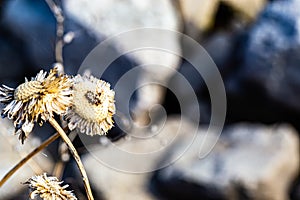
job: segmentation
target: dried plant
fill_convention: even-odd
[[[114,98],[115,94],[113,90],[110,89],[110,84],[102,80],[100,80],[90,75],[78,75],[73,78],[73,105],[71,109],[69,109],[65,117],[68,123],[68,127],[72,130],[77,129],[82,133],[86,133],[88,135],[102,135],[107,133],[113,126],[113,120],[112,118],[115,113],[115,109]]]
[[[43,122],[48,122],[56,129],[57,133],[52,136],[24,158],[9,171],[0,181],[0,187],[22,166],[31,158],[60,136],[67,146],[74,158],[81,174],[88,200],[94,200],[87,174],[77,151],[72,142],[66,133],[76,129],[88,135],[102,135],[107,133],[113,126],[113,115],[115,114],[114,91],[110,89],[110,84],[92,76],[84,75],[85,76],[78,75],[72,78],[64,73],[62,49],[65,43],[63,39],[65,35],[63,26],[64,18],[61,8],[52,0],[45,0],[53,13],[57,22],[56,33],[55,56],[56,62],[55,66],[49,73],[41,71],[33,78],[29,82],[26,78],[25,83],[20,85],[15,89],[4,85],[0,86],[0,100],[5,106],[1,113],[2,117],[7,117],[14,121],[15,133],[19,135],[19,139],[23,143],[31,132],[36,122],[43,126]],[[45,174],[30,178],[27,182],[32,190],[30,197],[32,199],[38,195],[45,200],[73,200],[77,199],[72,192],[66,190],[68,185],[62,186],[56,177],[49,177]],[[69,125],[64,130],[54,118],[54,115],[63,116]]]
[[[87,194],[89,200],[94,200],[88,178],[84,167],[76,149],[64,131],[53,117],[55,113],[61,116],[73,105],[73,88],[72,90],[73,82],[67,75],[57,75],[58,70],[54,67],[46,77],[47,73],[42,71],[34,78],[30,81],[26,81],[15,89],[4,86],[0,88],[0,102],[4,103],[6,106],[2,111],[3,116],[13,120],[16,128],[16,133],[20,133],[19,137],[23,143],[24,140],[32,130],[35,122],[38,122],[41,126],[44,121],[48,121],[57,131],[60,136],[67,145],[75,160],[82,176],[82,178]],[[7,180],[17,168],[13,168],[1,181],[1,185]]]
[[[72,88],[71,90],[72,83],[68,76],[64,75],[57,76],[57,68],[53,68],[49,74],[41,70],[31,81],[25,80],[25,83],[20,85],[15,89],[5,86],[0,87],[0,102],[7,106],[1,112],[2,117],[7,117],[14,121],[15,131],[22,143],[26,139],[33,128],[35,123],[37,122],[41,125],[50,118],[53,117],[54,113],[61,115],[65,113],[72,103]]]
[[[70,191],[66,190],[69,186],[70,185],[66,185],[62,186],[63,181],[59,181],[56,177],[51,177],[44,173],[44,174],[31,177],[25,184],[28,184],[31,190],[30,197],[32,199],[36,199],[34,198],[38,195],[44,200],[77,200],[76,196]]]

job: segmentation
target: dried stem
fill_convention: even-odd
[[[63,172],[65,168],[66,163],[70,160],[70,153],[66,144],[67,143],[62,142],[59,146],[59,149],[60,157],[57,163],[56,163],[52,174],[58,178],[61,179],[63,174]],[[75,132],[70,132],[72,133],[68,134],[69,139],[73,142],[77,135],[77,133]]]
[[[56,162],[53,170],[52,175],[58,178],[58,179],[62,179],[62,176],[65,169],[65,162],[61,160],[60,160]]]
[[[20,168],[29,160],[35,155],[45,148],[46,147],[53,142],[58,138],[59,138],[60,134],[58,133],[55,134],[49,138],[38,147],[36,148],[24,158],[18,163],[4,176],[0,182],[0,187],[18,170]]]
[[[55,52],[55,56],[56,62],[62,65],[63,67],[63,55],[64,39],[63,41],[64,33],[64,16],[61,7],[56,4],[53,0],[45,0],[53,14],[56,20],[56,37]],[[62,71],[59,73],[63,74],[64,73],[64,69],[62,67]]]
[[[54,118],[50,118],[49,121],[51,125],[55,128],[60,135],[61,137],[67,145],[76,162],[82,176],[82,177],[84,184],[85,189],[89,200],[94,200],[92,193],[87,175],[84,167],[81,161],[80,157],[77,152],[77,151],[72,143],[64,131],[57,122]]]

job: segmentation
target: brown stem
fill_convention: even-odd
[[[45,148],[46,147],[53,142],[58,138],[59,138],[60,134],[58,133],[55,134],[49,138],[38,147],[36,148],[24,158],[18,163],[1,179],[0,183],[0,187],[18,170],[20,168],[29,160],[35,155]]]
[[[51,125],[55,128],[60,135],[61,137],[68,146],[68,147],[76,162],[82,176],[82,177],[84,184],[85,189],[89,200],[94,200],[90,186],[88,178],[86,172],[79,155],[78,155],[77,151],[72,143],[64,131],[57,122],[54,118],[50,118],[49,121]]]

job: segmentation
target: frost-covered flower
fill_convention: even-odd
[[[57,68],[53,68],[49,74],[41,70],[36,76],[29,81],[26,78],[25,83],[20,85],[15,89],[3,85],[0,89],[0,102],[7,106],[2,110],[1,115],[3,118],[7,117],[14,121],[15,133],[19,134],[19,138],[23,143],[24,141],[32,130],[36,121],[41,125],[51,117],[53,117],[54,113],[61,115],[65,113],[72,103],[72,83],[69,77],[62,75],[58,76]]]
[[[50,177],[45,173],[42,175],[37,175],[30,178],[25,184],[28,184],[31,190],[32,190],[30,194],[30,198],[33,199],[38,195],[44,200],[77,200],[76,196],[70,191],[66,190],[66,188],[70,186],[68,185],[61,186],[62,182],[64,181],[60,181],[55,177]]]
[[[85,133],[88,135],[102,135],[107,133],[113,126],[113,120],[112,118],[115,113],[115,107],[114,100],[115,92],[110,89],[110,84],[102,80],[100,80],[90,75],[78,75],[73,78],[73,106],[68,111],[64,119],[68,122],[68,126],[70,130],[78,129],[81,133]]]

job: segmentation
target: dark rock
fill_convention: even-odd
[[[4,84],[15,85],[17,84],[17,80],[23,79],[24,80],[25,79],[21,76],[25,74],[25,70],[24,70],[27,60],[22,54],[22,51],[23,47],[22,42],[15,37],[11,36],[9,32],[7,31],[0,25],[0,70],[1,72],[0,77],[0,81]]]
[[[298,100],[300,97],[300,70],[299,66],[300,60],[300,15],[299,10],[300,4],[300,0],[290,0],[288,1],[275,1],[269,4],[263,12],[253,27],[249,34],[249,37],[244,54],[244,63],[241,72],[242,81],[246,86],[250,86],[255,90],[260,91],[265,94],[272,101],[288,108],[300,111],[300,105]]]
[[[53,63],[54,46],[55,36],[55,22],[54,18],[51,13],[44,1],[35,2],[29,1],[18,1],[16,0],[8,2],[3,12],[3,22],[4,26],[8,29],[15,35],[19,38],[24,41],[26,48],[25,52],[31,61],[41,68]]]
[[[205,59],[213,61],[221,74],[224,80],[227,80],[228,77],[232,75],[235,70],[240,54],[237,50],[240,46],[240,42],[244,39],[244,30],[238,30],[238,29],[232,32],[226,31],[220,31],[213,34],[209,36],[201,43],[205,51],[208,56],[206,57],[198,63],[200,67],[201,66],[207,67],[208,65],[205,60]],[[189,83],[193,89],[198,98],[197,105],[191,103],[185,105],[189,108],[186,108],[191,111],[189,116],[192,120],[193,116],[193,111],[195,111],[196,106],[200,105],[201,117],[201,123],[209,124],[210,120],[210,95],[207,89],[206,83],[204,81],[201,74],[197,71],[196,66],[194,66],[184,58],[180,67],[178,71],[182,74]],[[180,107],[177,101],[176,96],[169,91],[167,91],[166,98],[164,104],[164,106],[169,113],[180,113]],[[196,52],[191,48],[187,45],[183,44],[183,52],[192,60],[196,60],[199,55],[203,54],[203,52]],[[176,77],[172,77],[170,83],[171,84],[175,84],[179,86],[181,83],[176,81]],[[181,89],[177,95],[182,96],[186,96],[184,89]]]
[[[226,70],[226,69],[233,58],[236,45],[239,38],[239,33],[235,32],[234,33],[230,32],[222,32],[220,31],[211,36],[208,40],[204,42],[203,46],[211,57],[221,72],[227,71]]]
[[[297,37],[299,37],[299,29],[297,23],[297,19],[299,22],[299,13],[292,11],[295,6],[299,5],[299,1],[279,1],[270,2],[256,22],[250,27],[244,29],[245,34],[238,39],[233,58],[229,65],[229,70],[223,78],[225,84],[227,96],[227,123],[244,121],[261,122],[269,124],[280,122],[287,122],[291,124],[300,131],[299,110],[299,106],[297,102],[299,86],[297,78],[298,74],[297,61],[299,56],[297,50],[300,46]],[[298,31],[293,32],[291,27]],[[286,11],[289,6],[290,11]]]
[[[14,0],[8,2],[3,11],[3,25],[22,41],[24,42],[25,48],[24,52],[28,57],[32,65],[35,72],[41,69],[49,69],[55,61],[54,55],[55,41],[55,29],[56,23],[53,15],[47,5],[44,1],[27,1],[29,0],[22,1]],[[64,49],[65,72],[75,74],[84,58],[97,43],[96,39],[89,35],[85,29],[84,29],[74,21],[70,19],[66,15],[65,24],[65,32],[73,31],[75,34],[75,38],[71,43],[66,45]]]
[[[300,198],[300,180],[298,176],[298,179],[295,183],[291,191],[290,199],[293,200],[299,200]]]
[[[210,148],[210,140],[218,136],[212,135],[207,135],[205,142],[200,151],[201,144],[205,136],[204,132],[200,131],[199,135],[187,152],[175,163],[157,172],[152,179],[152,189],[168,199],[231,199],[229,200],[242,199],[279,200],[288,199],[289,188],[296,177],[299,169],[299,140],[296,132],[291,126],[283,125],[269,127],[258,125],[241,124],[229,127],[225,130],[212,150],[208,155],[199,157],[206,148]],[[183,140],[174,147],[166,158],[186,147],[187,143]]]

